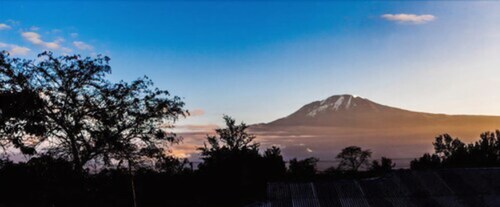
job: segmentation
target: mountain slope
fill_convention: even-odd
[[[308,104],[286,117],[264,124],[260,124],[251,126],[252,133],[256,133],[258,141],[265,146],[278,145],[283,149],[283,153],[287,158],[316,156],[323,160],[333,160],[335,154],[345,147],[355,145],[370,149],[374,152],[374,157],[383,156],[394,158],[404,158],[406,163],[397,164],[408,165],[409,159],[420,156],[424,153],[433,151],[432,143],[438,134],[448,133],[466,142],[476,141],[482,132],[500,129],[500,116],[449,115],[415,112],[379,104],[364,98],[350,95],[336,95],[321,101],[316,101]]]
[[[321,101],[315,101],[304,106],[292,114],[288,116],[269,123],[270,126],[316,126],[339,127],[403,127],[420,126],[442,124],[450,125],[457,124],[465,124],[470,121],[487,123],[493,121],[500,121],[500,117],[490,116],[449,115],[417,112],[405,110],[376,103],[364,98],[350,95],[335,95]]]

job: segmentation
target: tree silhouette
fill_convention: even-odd
[[[247,132],[248,127],[244,122],[237,126],[235,120],[228,116],[224,116],[223,118],[227,127],[223,128],[215,129],[217,136],[207,136],[207,141],[203,147],[198,148],[201,152],[203,162],[200,166],[200,169],[209,168],[228,167],[229,163],[237,165],[241,165],[241,162],[258,159],[260,156],[258,152],[259,144],[253,142],[255,136]]]
[[[371,156],[371,151],[367,150],[363,150],[359,147],[355,146],[350,146],[345,148],[335,157],[340,160],[340,162],[338,166],[338,169],[348,171],[352,171],[356,172],[358,171],[360,167],[369,165],[369,160]]]
[[[259,152],[259,143],[254,142],[255,136],[247,132],[248,127],[245,123],[237,124],[235,120],[228,116],[223,116],[226,126],[215,130],[216,136],[207,136],[207,141],[203,147],[198,148],[201,152],[201,158],[203,161],[199,166],[199,172],[207,181],[207,196],[220,206],[237,206],[250,199],[262,196],[261,192],[264,190],[269,179],[274,179],[283,176],[285,165],[279,148],[275,147],[266,150],[262,156]],[[218,191],[210,191],[213,189],[218,189]]]
[[[271,146],[273,147],[266,149],[262,157],[263,159],[263,168],[266,169],[266,174],[269,179],[275,179],[279,178],[285,174],[286,172],[286,166],[282,155],[281,154],[281,149],[275,146]]]
[[[424,154],[421,158],[413,160],[411,164],[412,169],[427,169],[438,168],[461,167],[496,167],[500,166],[500,131],[498,130],[494,132],[486,132],[481,134],[479,140],[470,144],[464,144],[457,138],[452,138],[450,135],[446,134],[438,136],[433,144],[435,149],[435,154]]]
[[[453,138],[448,134],[443,134],[435,138],[436,141],[432,143],[434,144],[435,153],[443,159],[449,158],[452,154],[460,150],[465,150],[465,144],[462,142],[457,138]]]
[[[255,136],[246,132],[248,126],[244,123],[239,124],[241,125],[236,125],[236,121],[229,116],[225,115],[223,118],[226,124],[226,128],[220,128],[215,130],[218,136],[208,136],[207,139],[209,146],[205,143],[203,147],[199,148],[199,149],[204,157],[210,157],[214,152],[223,151],[256,151],[260,145],[257,143],[252,143],[255,138]]]
[[[201,170],[217,170],[229,171],[237,169],[238,167],[249,168],[244,171],[251,170],[249,171],[257,170],[259,166],[265,165],[269,175],[278,175],[284,173],[286,169],[280,149],[278,147],[274,146],[265,150],[263,155],[259,155],[259,143],[252,141],[255,139],[255,135],[247,133],[248,126],[244,123],[237,125],[235,120],[228,116],[224,116],[223,118],[226,124],[225,128],[215,129],[217,136],[207,136],[207,141],[203,147],[198,148],[201,152],[203,162],[199,166]]]
[[[372,161],[371,168],[370,166],[370,170],[380,173],[386,173],[392,171],[392,170],[396,165],[397,164],[393,163],[391,159],[384,157],[382,157],[380,161],[380,162],[377,160]]]
[[[302,160],[298,160],[295,158],[290,160],[289,163],[289,172],[292,176],[300,178],[307,178],[316,175],[317,171],[317,163],[319,159],[313,157],[309,157]]]
[[[496,130],[495,132],[485,132],[480,135],[480,139],[472,144],[468,144],[468,152],[469,156],[467,156],[468,160],[467,163],[474,163],[478,166],[483,167],[496,167],[500,166],[500,130]]]
[[[167,144],[175,141],[175,135],[165,132],[163,128],[168,128],[177,118],[186,112],[182,109],[184,103],[177,97],[170,98],[168,91],[150,88],[154,85],[147,78],[139,79],[130,83],[122,82],[114,84],[104,78],[111,72],[109,57],[83,58],[78,55],[55,57],[49,52],[40,53],[36,61],[29,60],[11,59],[4,53],[0,58],[0,79],[3,85],[4,93],[11,93],[24,92],[36,97],[42,104],[35,104],[42,107],[36,113],[43,122],[43,130],[38,130],[40,136],[19,136],[9,139],[17,148],[28,147],[40,150],[53,156],[71,160],[74,169],[81,172],[85,164],[91,160],[102,161],[107,164],[112,160],[122,160],[131,161],[141,157],[159,153]],[[8,127],[24,123],[26,118],[22,116],[10,118],[10,123],[2,125],[2,132],[11,136],[19,131],[27,134],[33,131],[28,128],[19,128],[15,132]],[[29,121],[39,121],[28,116]]]
[[[416,170],[435,169],[441,167],[441,160],[439,156],[435,154],[433,154],[425,153],[423,156],[417,159],[412,160],[410,164],[411,168],[412,169]]]

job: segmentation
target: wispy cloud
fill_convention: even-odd
[[[60,47],[60,42],[64,41],[63,39],[59,38],[55,41],[51,42],[46,42],[41,39],[41,35],[35,32],[22,32],[21,34],[24,39],[25,37],[25,39],[33,44],[38,45],[45,47],[49,49],[59,49]]]
[[[75,41],[73,42],[73,46],[74,46],[79,50],[93,50],[93,46],[90,45],[81,41]]]
[[[0,30],[6,30],[11,29],[11,26],[8,25],[3,23],[0,23]]]
[[[435,20],[437,18],[433,15],[427,14],[420,15],[412,14],[399,13],[401,14],[384,14],[380,17],[389,21],[392,21],[400,23],[413,24],[422,24],[430,22]]]
[[[201,132],[204,134],[214,132],[215,128],[216,129],[220,127],[214,124],[200,125],[191,125],[187,124],[189,125],[179,125],[173,130],[180,132]]]
[[[24,38],[30,42],[34,44],[37,44],[38,45],[43,43],[42,39],[41,41],[41,37],[38,33],[32,32],[24,32],[21,34],[23,38]]]
[[[47,30],[34,25],[26,28],[20,28],[20,38],[30,43],[36,47],[31,48],[30,46],[26,47],[5,43],[0,44],[0,49],[7,50],[12,54],[23,55],[27,54],[36,49],[50,50],[54,52],[59,52],[63,55],[68,55],[76,51],[83,53],[88,52],[88,55],[95,56],[94,46],[87,43],[79,39],[79,34],[75,32],[67,33],[60,29],[55,29]],[[0,22],[0,30],[9,30],[7,29],[17,28],[20,23],[14,20],[6,20],[4,24]],[[71,41],[66,41],[63,37],[71,38]]]
[[[20,46],[14,45],[9,52],[13,55],[26,55],[31,51],[30,49],[26,47],[22,47]]]
[[[189,111],[189,114],[192,116],[201,116],[205,114],[205,111],[202,109],[195,109],[191,111]]]
[[[20,46],[13,44],[9,44],[1,42],[0,43],[0,50],[4,49],[4,48],[8,49],[8,52],[12,55],[27,55],[31,50],[29,48]]]

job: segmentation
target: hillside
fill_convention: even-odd
[[[423,153],[432,151],[432,142],[437,135],[447,133],[459,137],[466,142],[477,138],[481,132],[500,129],[500,116],[448,115],[417,112],[379,104],[362,97],[350,95],[337,95],[307,104],[288,116],[271,122],[252,126],[252,131],[259,135],[259,140],[265,145],[278,145],[282,147],[285,154],[290,157],[297,157],[316,156],[326,160],[332,160],[335,154],[343,147],[354,145],[372,149],[374,156],[386,156],[396,158],[413,158],[419,156]]]

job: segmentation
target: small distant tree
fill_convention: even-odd
[[[271,158],[282,159],[281,150],[279,147],[273,146],[270,148],[266,149],[266,151],[264,153],[264,157],[269,158]]]
[[[468,155],[467,158],[467,162],[469,166],[488,167],[496,167],[500,166],[500,130],[496,130],[495,132],[485,132],[481,134],[479,140],[467,146]]]
[[[340,161],[338,167],[339,170],[350,171],[358,172],[359,168],[364,166],[365,167],[369,165],[369,160],[371,156],[371,151],[367,150],[363,150],[359,147],[355,146],[351,146],[343,149],[336,157]]]
[[[218,136],[208,136],[207,138],[208,146],[205,142],[203,147],[199,148],[204,159],[209,159],[215,155],[215,153],[227,151],[230,152],[237,152],[241,151],[256,152],[258,151],[259,144],[252,141],[255,139],[255,135],[247,133],[248,126],[244,122],[236,126],[236,121],[229,116],[225,115],[223,118],[225,122],[226,128],[220,128],[215,130]]]
[[[457,138],[453,138],[448,134],[443,134],[435,138],[436,141],[432,143],[434,144],[435,153],[443,159],[447,159],[448,158],[459,151],[465,150],[466,145]]]
[[[289,163],[289,172],[293,177],[304,178],[310,177],[316,175],[317,173],[317,163],[320,160],[314,157],[310,157],[302,160],[298,160],[295,158],[290,160]]]
[[[431,154],[427,153],[421,157],[417,159],[412,160],[410,164],[412,170],[417,170],[436,169],[440,167],[441,167],[441,160],[439,156],[435,154]]]
[[[375,172],[382,173],[386,173],[392,171],[392,170],[396,165],[397,164],[393,163],[391,159],[384,157],[382,157],[380,161],[380,162],[377,160],[372,161],[372,163],[370,169],[371,170]]]

